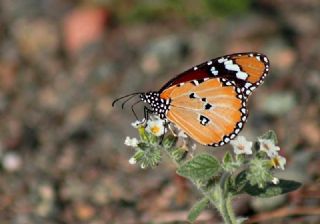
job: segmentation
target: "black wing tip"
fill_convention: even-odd
[[[267,64],[269,64],[269,59],[266,54],[255,51],[249,51],[247,52],[241,52],[229,54],[219,57],[219,58],[228,57],[238,56],[249,55],[249,56],[252,55],[251,57],[255,57],[259,56],[267,59],[267,61],[263,61]]]

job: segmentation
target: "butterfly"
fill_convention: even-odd
[[[263,54],[252,52],[245,53],[237,53],[216,58],[195,66],[171,79],[158,91],[140,92],[130,94],[117,99],[112,103],[112,107],[118,100],[127,98],[122,105],[122,109],[125,103],[135,96],[139,95],[139,101],[135,102],[131,107],[134,114],[137,117],[133,108],[138,103],[143,102],[149,106],[144,106],[145,118],[147,120],[150,113],[174,124],[181,129],[194,140],[204,145],[213,146],[221,146],[229,142],[237,136],[242,129],[248,117],[248,113],[247,104],[248,98],[257,87],[262,84],[269,71],[270,64],[268,58]]]

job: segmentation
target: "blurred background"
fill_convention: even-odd
[[[28,224],[47,223],[88,223],[92,224],[115,223],[123,224],[148,223],[185,223],[188,211],[200,195],[188,182],[176,176],[174,166],[165,156],[158,168],[145,170],[127,163],[134,151],[123,144],[126,136],[138,136],[130,124],[135,120],[130,110],[110,107],[112,100],[122,95],[137,91],[156,90],[177,74],[199,63],[225,54],[249,51],[256,51],[266,54],[271,62],[271,71],[264,84],[252,96],[249,104],[250,118],[241,134],[252,140],[270,129],[274,129],[278,135],[282,155],[287,158],[287,169],[278,176],[303,182],[303,187],[288,195],[262,200],[246,196],[240,197],[233,203],[238,215],[251,217],[248,223],[320,223],[320,118],[320,0],[242,0],[201,0],[197,1],[167,0],[160,1],[148,0],[84,0],[80,1],[64,0],[0,0],[0,223]],[[221,219],[211,207],[199,216],[198,223],[219,223]],[[222,148],[199,147],[199,150],[215,151],[218,155],[231,148],[227,146]]]

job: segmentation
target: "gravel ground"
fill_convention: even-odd
[[[288,195],[267,200],[245,197],[239,198],[234,205],[239,215],[258,218],[259,223],[320,223],[320,185],[320,119],[320,2],[316,0],[268,1],[264,0],[252,1],[246,0],[236,6],[225,4],[211,4],[206,1],[186,1],[181,5],[167,2],[98,0],[94,1],[32,0],[0,0],[0,180],[0,223],[26,224],[45,223],[88,223],[92,224],[113,223],[125,224],[146,223],[185,223],[188,210],[199,196],[194,188],[175,174],[175,167],[166,159],[157,168],[144,170],[129,164],[128,160],[133,152],[123,144],[125,137],[138,135],[129,123],[135,120],[130,111],[111,107],[112,99],[131,92],[159,89],[163,83],[177,74],[208,59],[235,52],[258,51],[268,55],[271,62],[271,71],[264,85],[257,90],[249,103],[250,117],[242,133],[251,140],[270,129],[275,130],[278,135],[282,153],[287,159],[287,169],[281,174],[284,178],[299,180],[304,184],[301,189]],[[199,218],[199,223],[217,223],[220,219],[214,211],[208,209]],[[291,213],[285,208],[305,208],[304,214]]]

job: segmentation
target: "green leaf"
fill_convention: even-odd
[[[226,153],[223,158],[223,169],[226,171],[231,173],[238,168],[238,164],[233,161],[233,158],[230,152],[226,152]]]
[[[176,137],[172,135],[170,135],[166,136],[163,140],[162,145],[165,147],[163,148],[170,149],[175,145],[177,141],[177,137]]]
[[[250,195],[253,196],[265,198],[272,197],[282,194],[288,193],[297,189],[303,184],[300,183],[295,181],[289,180],[280,179],[280,180],[278,184],[268,183],[264,188],[260,188],[256,185],[245,184],[244,191]]]
[[[235,195],[243,193],[243,189],[244,187],[248,182],[247,178],[246,177],[246,170],[245,170],[241,172],[236,176],[236,177],[232,187],[231,192],[234,196]]]
[[[226,152],[225,156],[224,154],[223,163],[226,164],[224,165],[229,164],[233,162],[232,156],[230,152]]]
[[[146,132],[144,127],[142,126],[141,125],[138,129],[139,135],[142,141],[147,142],[148,141],[147,132]]]
[[[209,199],[205,197],[203,198],[197,202],[196,203],[191,209],[188,215],[188,222],[189,220],[192,224],[194,222],[201,213],[207,206],[209,203]]]
[[[272,140],[275,145],[278,143],[277,137],[276,133],[272,130],[267,131],[266,133],[259,137],[259,138],[263,139],[267,139]]]
[[[203,181],[207,180],[217,174],[217,173],[220,169],[220,164],[218,160],[214,157],[210,155],[206,154],[201,154],[194,157],[194,158],[187,162],[183,164],[178,168],[177,173],[182,176],[189,178],[193,180],[203,180]]]
[[[138,144],[139,148],[136,152],[133,157],[140,166],[142,166],[146,168],[149,167],[156,167],[159,163],[161,159],[161,149],[158,147],[148,143],[144,143],[144,142]]]
[[[188,151],[184,148],[182,147],[179,147],[175,148],[171,149],[173,150],[168,150],[171,156],[175,161],[179,163],[180,162],[186,157]]]
[[[251,185],[249,180],[247,180],[247,170],[244,170],[238,174],[235,180],[234,190],[233,188],[231,192],[235,195],[237,194],[244,193],[244,192],[252,196],[260,197],[264,198],[273,197],[282,194],[288,193],[297,189],[303,184],[300,183],[295,181],[289,180],[280,179],[278,184],[274,184],[270,182],[268,182],[262,189],[260,186],[256,185]]]
[[[246,178],[250,183],[252,185],[257,185],[261,188],[263,188],[265,187],[267,183],[271,181],[273,177],[270,171],[270,160],[261,159],[257,158],[255,158],[250,161],[248,172],[247,170],[246,174]]]

